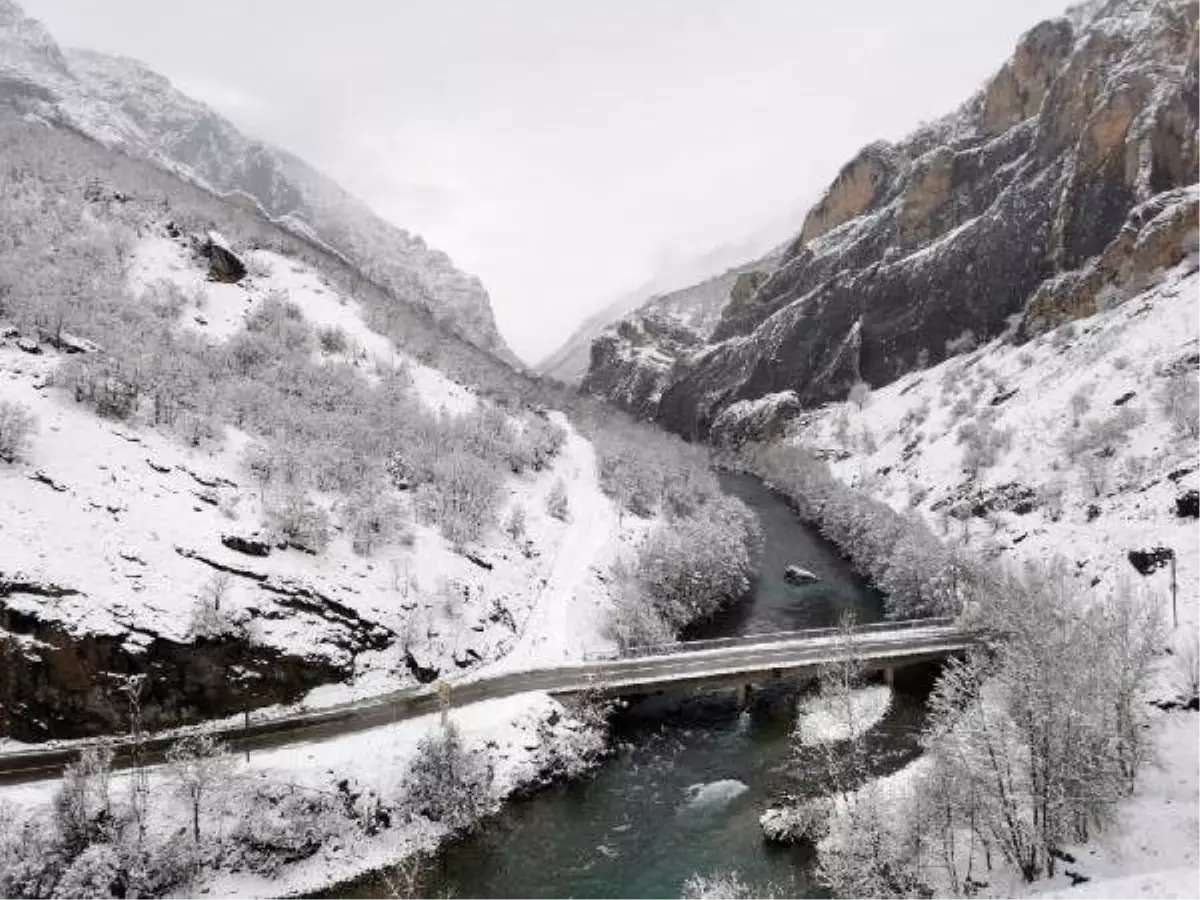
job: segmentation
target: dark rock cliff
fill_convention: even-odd
[[[608,346],[595,348],[587,387],[610,396],[614,380],[622,387],[651,376],[656,386],[634,410],[685,435],[703,437],[721,411],[736,402],[792,390],[803,407],[841,398],[858,377],[877,386],[948,354],[947,344],[969,330],[980,341],[1015,328],[1026,334],[1093,311],[1095,293],[1110,284],[1118,288],[1187,254],[1195,240],[1195,192],[1178,190],[1197,181],[1197,4],[1178,0],[1112,0],[1036,26],[1023,36],[1013,55],[977,94],[954,113],[896,144],[872,143],[846,165],[808,215],[799,233],[769,277],[732,298],[706,346],[665,346],[662,353],[608,336]],[[596,370],[616,360],[623,366],[620,380]],[[639,360],[651,360],[646,377],[633,371]]]

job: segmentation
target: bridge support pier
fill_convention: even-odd
[[[890,687],[894,686],[895,676],[895,669],[889,666],[883,669],[883,679],[885,684]]]
[[[739,710],[748,708],[750,701],[752,689],[752,685],[748,683],[738,685],[737,690],[737,703]]]

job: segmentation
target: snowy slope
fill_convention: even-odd
[[[961,541],[985,555],[1018,562],[1063,556],[1074,565],[1081,585],[1100,591],[1130,579],[1165,616],[1173,655],[1160,658],[1151,700],[1174,700],[1182,691],[1178,661],[1200,629],[1200,539],[1196,519],[1177,516],[1176,499],[1200,487],[1196,437],[1174,429],[1156,398],[1171,375],[1195,381],[1200,360],[1200,276],[1194,258],[1160,276],[1159,283],[1116,307],[1064,326],[1020,347],[996,341],[875,390],[861,410],[848,403],[831,404],[795,420],[791,438],[822,451],[836,476],[901,510],[913,510],[948,541]],[[1196,847],[1200,824],[1197,766],[1200,722],[1194,712],[1155,713],[1158,764],[1143,775],[1135,796],[1123,804],[1116,826],[1085,847],[1069,848],[1091,883],[1071,888],[1065,876],[1035,888],[1056,897],[1195,896],[1200,870]],[[983,419],[999,434],[995,461],[972,475],[957,437],[963,424]],[[1178,561],[1178,626],[1173,624],[1169,568],[1161,568],[1144,578],[1129,564],[1128,551],[1173,548]],[[1104,443],[1074,457],[1066,448],[1097,423],[1124,422]],[[1016,880],[991,886],[993,896],[1020,895],[1030,890]]]
[[[212,109],[180,92],[165,78],[133,60],[82,50],[62,50],[41,24],[26,17],[14,0],[0,0],[0,100],[53,121],[62,121],[105,144],[146,159],[209,189],[257,207],[287,230],[317,240],[335,250],[400,297],[425,305],[452,322],[467,339],[514,362],[497,331],[488,296],[478,279],[458,270],[445,253],[428,247],[422,239],[382,219],[311,166],[283,150],[245,136]]]
[[[618,520],[610,500],[600,492],[593,447],[558,416],[569,438],[546,470],[508,478],[506,508],[518,504],[526,511],[526,544],[494,532],[474,550],[490,570],[454,551],[435,529],[413,522],[411,544],[390,544],[368,558],[354,554],[348,536],[338,535],[320,555],[280,549],[263,558],[251,558],[222,545],[222,536],[254,534],[264,520],[263,500],[240,460],[249,438],[230,427],[220,447],[188,448],[170,436],[104,420],[49,384],[62,358],[46,344],[33,356],[9,339],[0,341],[0,398],[28,405],[39,421],[25,460],[1,467],[0,572],[80,591],[53,599],[20,593],[4,598],[7,607],[59,623],[73,634],[125,635],[133,642],[157,635],[188,642],[193,610],[220,565],[250,572],[255,578],[234,577],[225,606],[232,616],[252,619],[257,640],[288,653],[324,655],[341,666],[350,664],[343,623],[279,606],[279,598],[257,582],[311,589],[397,635],[421,630],[420,660],[452,677],[519,647],[521,664],[580,656],[587,649],[605,646],[599,621],[609,596],[603,579],[610,556],[643,532],[640,525]],[[363,322],[359,308],[306,265],[262,250],[250,255],[248,277],[234,285],[209,282],[182,240],[150,236],[133,248],[130,279],[135,292],[168,281],[189,298],[178,325],[221,341],[236,333],[247,313],[266,298],[282,293],[316,326],[339,327],[349,340],[345,355],[353,357],[364,378],[374,378],[375,366],[404,366],[411,375],[411,389],[428,408],[449,415],[469,414],[484,400],[439,372],[408,357]],[[411,679],[398,643],[357,654],[353,684],[320,687],[308,702],[325,703],[392,689]],[[546,497],[560,479],[567,487],[572,517],[564,523],[546,513]]]

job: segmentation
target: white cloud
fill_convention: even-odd
[[[793,216],[800,201],[816,195],[858,146],[880,137],[893,138],[961,103],[1007,57],[1017,36],[1041,18],[1061,12],[1065,0],[1016,0],[963,4],[957,0],[862,0],[854,4],[781,0],[655,0],[643,4],[546,0],[415,2],[295,0],[208,0],[201,12],[154,0],[27,0],[26,7],[66,43],[135,56],[185,86],[255,135],[279,143],[333,176],[383,214],[447,251],[490,288],[501,330],[517,352],[533,360],[553,350],[586,315],[655,274],[665,257],[688,258]]]

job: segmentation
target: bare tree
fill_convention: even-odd
[[[167,753],[168,773],[178,792],[188,804],[191,815],[193,843],[198,847],[201,841],[201,824],[204,802],[211,792],[227,778],[233,768],[233,760],[224,744],[211,734],[186,735],[170,747]]]

